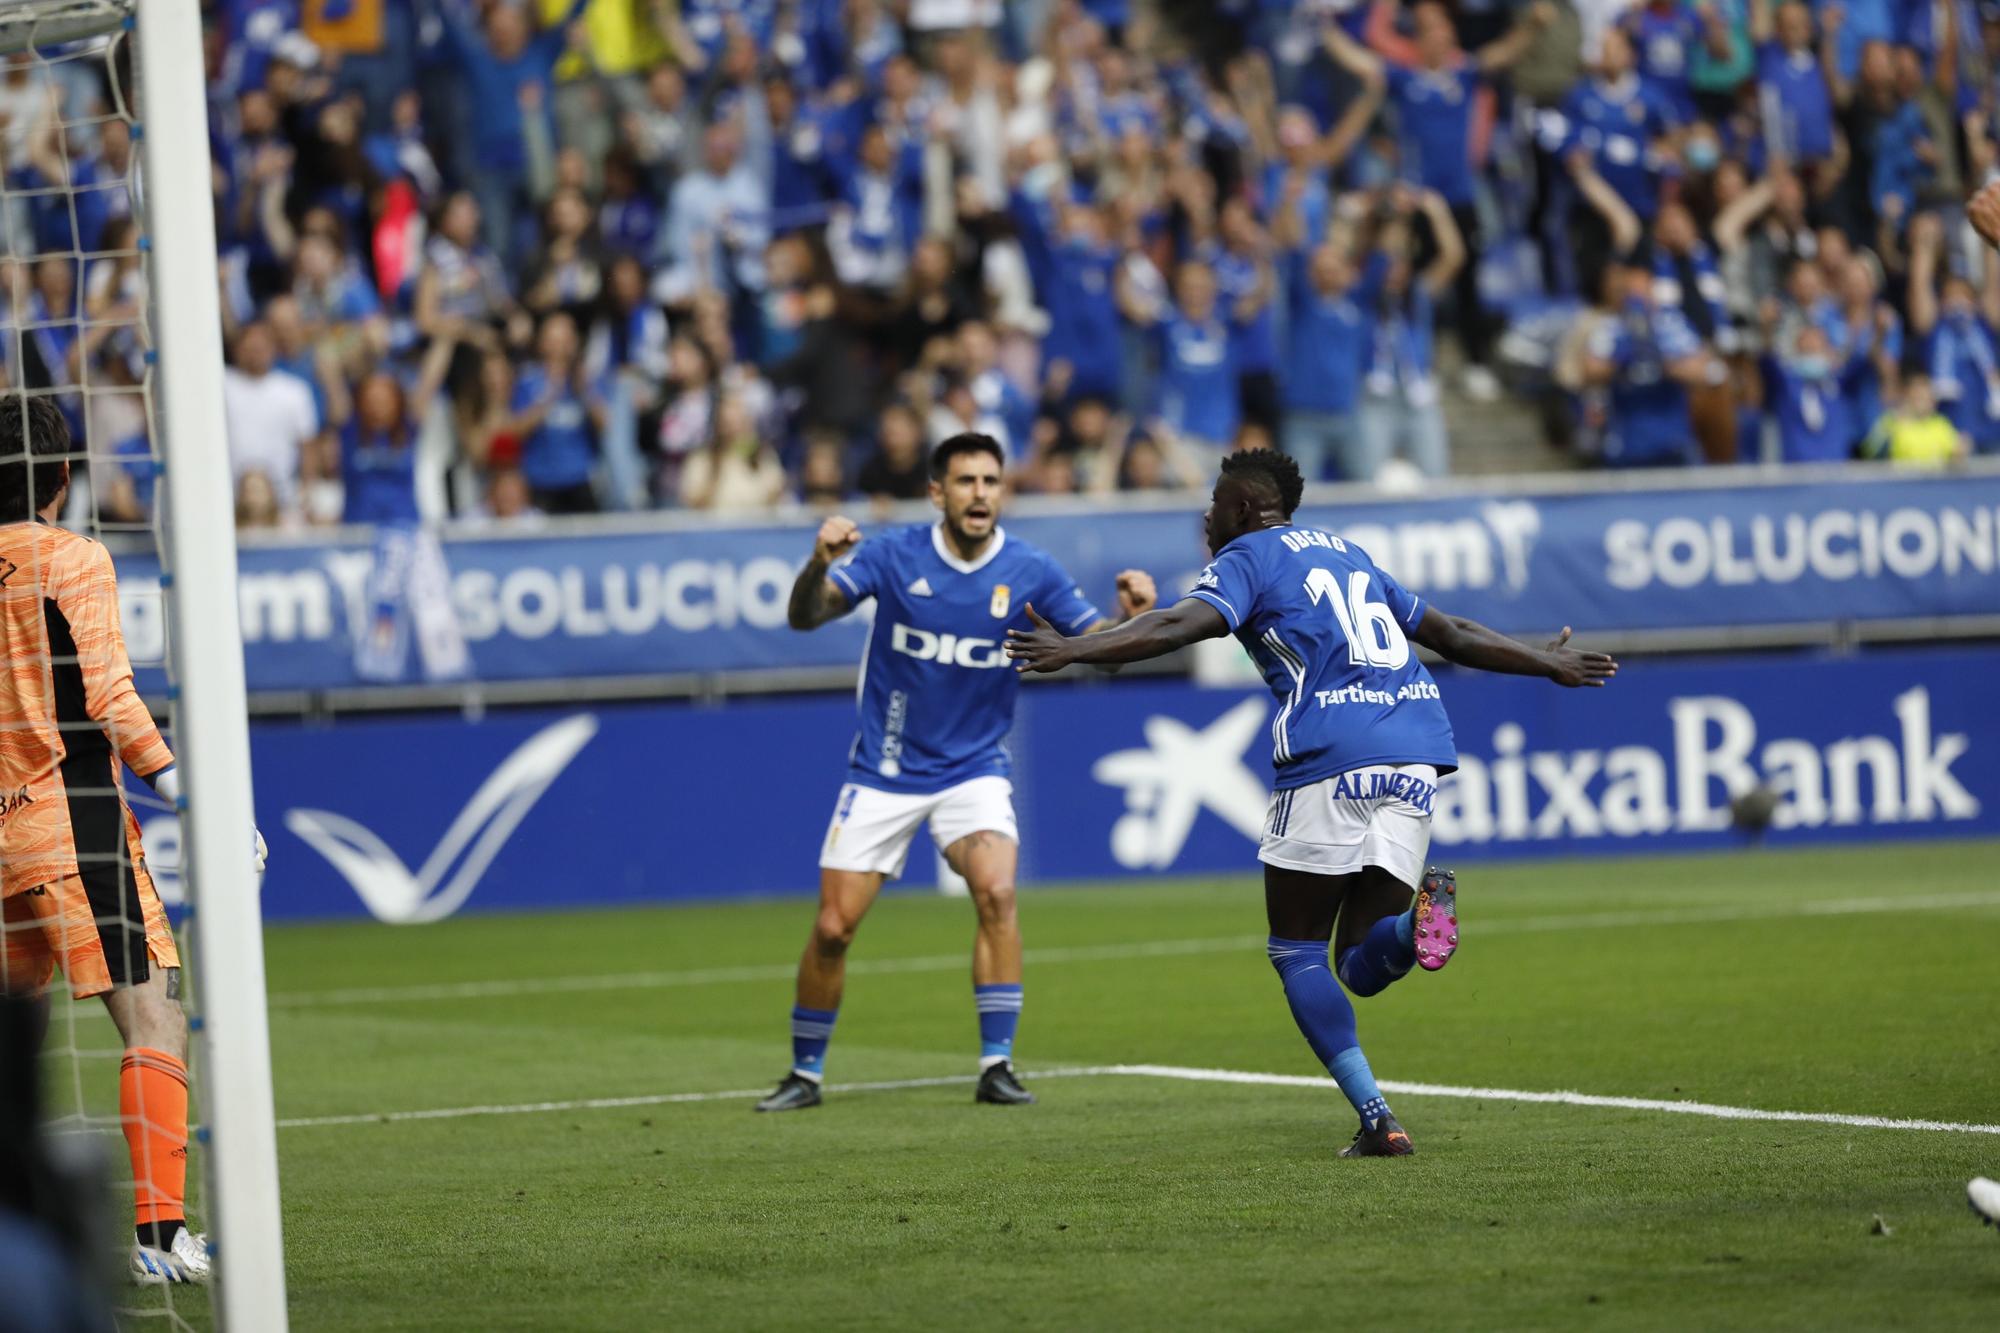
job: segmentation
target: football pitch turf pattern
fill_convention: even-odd
[[[460,918],[425,927],[277,926],[268,935],[290,1299],[298,1330],[728,1329],[981,1326],[1063,1329],[1375,1327],[1452,1328],[1990,1328],[2000,1307],[2000,1243],[1965,1210],[1965,1180],[2000,1173],[2000,1132],[1757,1120],[1512,1099],[1498,1092],[1554,1092],[1979,1125],[2000,1123],[2000,891],[1993,844],[1935,844],[1499,867],[1459,864],[1464,945],[1449,967],[1357,1003],[1364,1045],[1381,1079],[1449,1091],[1389,1093],[1419,1152],[1408,1160],[1337,1161],[1354,1117],[1328,1080],[1319,1087],[1048,1070],[1140,1064],[1302,1076],[1318,1073],[1264,954],[1261,895],[1253,878],[1023,891],[1027,998],[1017,1060],[1040,1106],[1006,1110],[971,1103],[976,1031],[967,966],[973,914],[963,900],[888,895],[862,927],[831,1053],[827,1105],[801,1114],[752,1115],[748,1095],[785,1071],[791,966],[812,917],[808,901]],[[92,1045],[110,1029],[83,1010],[57,1037]],[[178,1294],[182,1316],[206,1328],[205,1296]],[[84,1074],[111,1101],[110,1065],[90,1059]],[[488,1111],[385,1121],[385,1112]]]

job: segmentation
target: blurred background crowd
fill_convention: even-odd
[[[253,527],[467,518],[526,525],[547,514],[661,508],[748,514],[922,495],[927,444],[969,428],[1004,440],[1022,490],[1060,494],[1200,488],[1224,449],[1275,443],[1315,476],[1413,487],[1450,471],[1886,457],[1935,467],[2000,444],[2000,269],[1966,226],[1961,200],[1994,169],[2000,7],[1963,0],[1534,0],[1212,0],[208,0],[212,155],[239,524]],[[32,387],[91,385],[63,401],[90,432],[96,502],[107,515],[143,521],[151,495],[134,318],[146,291],[132,216],[137,152],[97,63],[16,61],[0,72],[0,150],[5,152],[4,375]]]

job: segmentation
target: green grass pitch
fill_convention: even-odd
[[[1479,1097],[1391,1096],[1420,1153],[1402,1161],[1337,1161],[1352,1115],[1334,1089],[1035,1075],[1036,1069],[1137,1062],[1302,1075],[1317,1072],[1262,951],[1261,896],[1250,878],[1023,892],[1030,956],[1019,1062],[1043,1104],[1019,1111],[973,1106],[968,1082],[840,1094],[813,1113],[757,1117],[741,1099],[294,1126],[280,1129],[291,1308],[299,1330],[779,1329],[1000,1326],[1061,1329],[1377,1327],[1448,1328],[1992,1328],[2000,1307],[2000,1245],[1964,1209],[1965,1179],[2000,1172],[2000,1135],[1731,1120]],[[1981,1123],[2000,1122],[2000,897],[1993,845],[1964,843],[1495,868],[1461,865],[1464,946],[1449,968],[1358,1003],[1364,1045],[1382,1079]],[[354,924],[272,928],[268,936],[279,1115],[285,1120],[765,1088],[787,1065],[788,973],[811,911],[797,900],[653,910],[469,917],[416,929]],[[927,895],[889,895],[863,927],[828,1069],[833,1084],[964,1076],[975,1062],[968,905]],[[76,1040],[96,1042],[109,1026],[78,1010]],[[91,1060],[85,1079],[110,1101],[110,1065]],[[199,1292],[175,1303],[194,1327],[208,1326]]]

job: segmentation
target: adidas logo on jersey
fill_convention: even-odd
[[[928,597],[934,595],[926,577],[920,577],[910,584],[906,590],[909,595]]]

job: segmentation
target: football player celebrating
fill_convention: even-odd
[[[978,917],[972,966],[981,1048],[977,1101],[1007,1106],[1034,1102],[1010,1064],[1022,1004],[1022,957],[1014,894],[1018,849],[1005,740],[1019,685],[1003,648],[1005,630],[1027,625],[1023,610],[1031,600],[1068,634],[1086,634],[1113,627],[1050,556],[1006,534],[998,522],[1004,491],[1002,447],[989,436],[966,432],[943,441],[932,453],[930,495],[942,521],[896,529],[867,540],[846,517],[828,517],[790,596],[789,623],[810,631],[873,598],[877,605],[859,686],[859,729],[821,855],[820,905],[798,969],[791,1071],[757,1110],[784,1111],[820,1105],[825,1056],[843,993],[846,950],[885,880],[901,873],[912,839],[926,822],[951,868],[966,880]],[[1157,595],[1150,575],[1131,569],[1117,576],[1119,611],[1127,618],[1153,608]]]
[[[1567,647],[1568,629],[1545,650],[1534,649],[1463,618],[1446,615],[1403,588],[1353,543],[1292,521],[1304,487],[1296,462],[1268,449],[1226,457],[1205,521],[1214,560],[1181,602],[1090,639],[1071,638],[1030,607],[1031,631],[1010,630],[1006,650],[1023,671],[1056,671],[1072,662],[1124,663],[1162,655],[1197,640],[1234,634],[1252,655],[1281,704],[1272,728],[1277,779],[1261,843],[1271,956],[1299,1029],[1360,1116],[1360,1129],[1342,1156],[1401,1156],[1414,1151],[1408,1135],[1391,1115],[1358,1042],[1354,1010],[1340,983],[1359,996],[1373,996],[1417,966],[1433,971],[1444,966],[1458,945],[1456,885],[1451,872],[1424,868],[1438,777],[1455,769],[1456,749],[1438,687],[1410,647],[1411,640],[1458,664],[1503,673],[1544,676],[1563,686],[1602,686],[1618,669],[1610,657]],[[1337,939],[1335,969],[1329,970],[1329,941]]]

